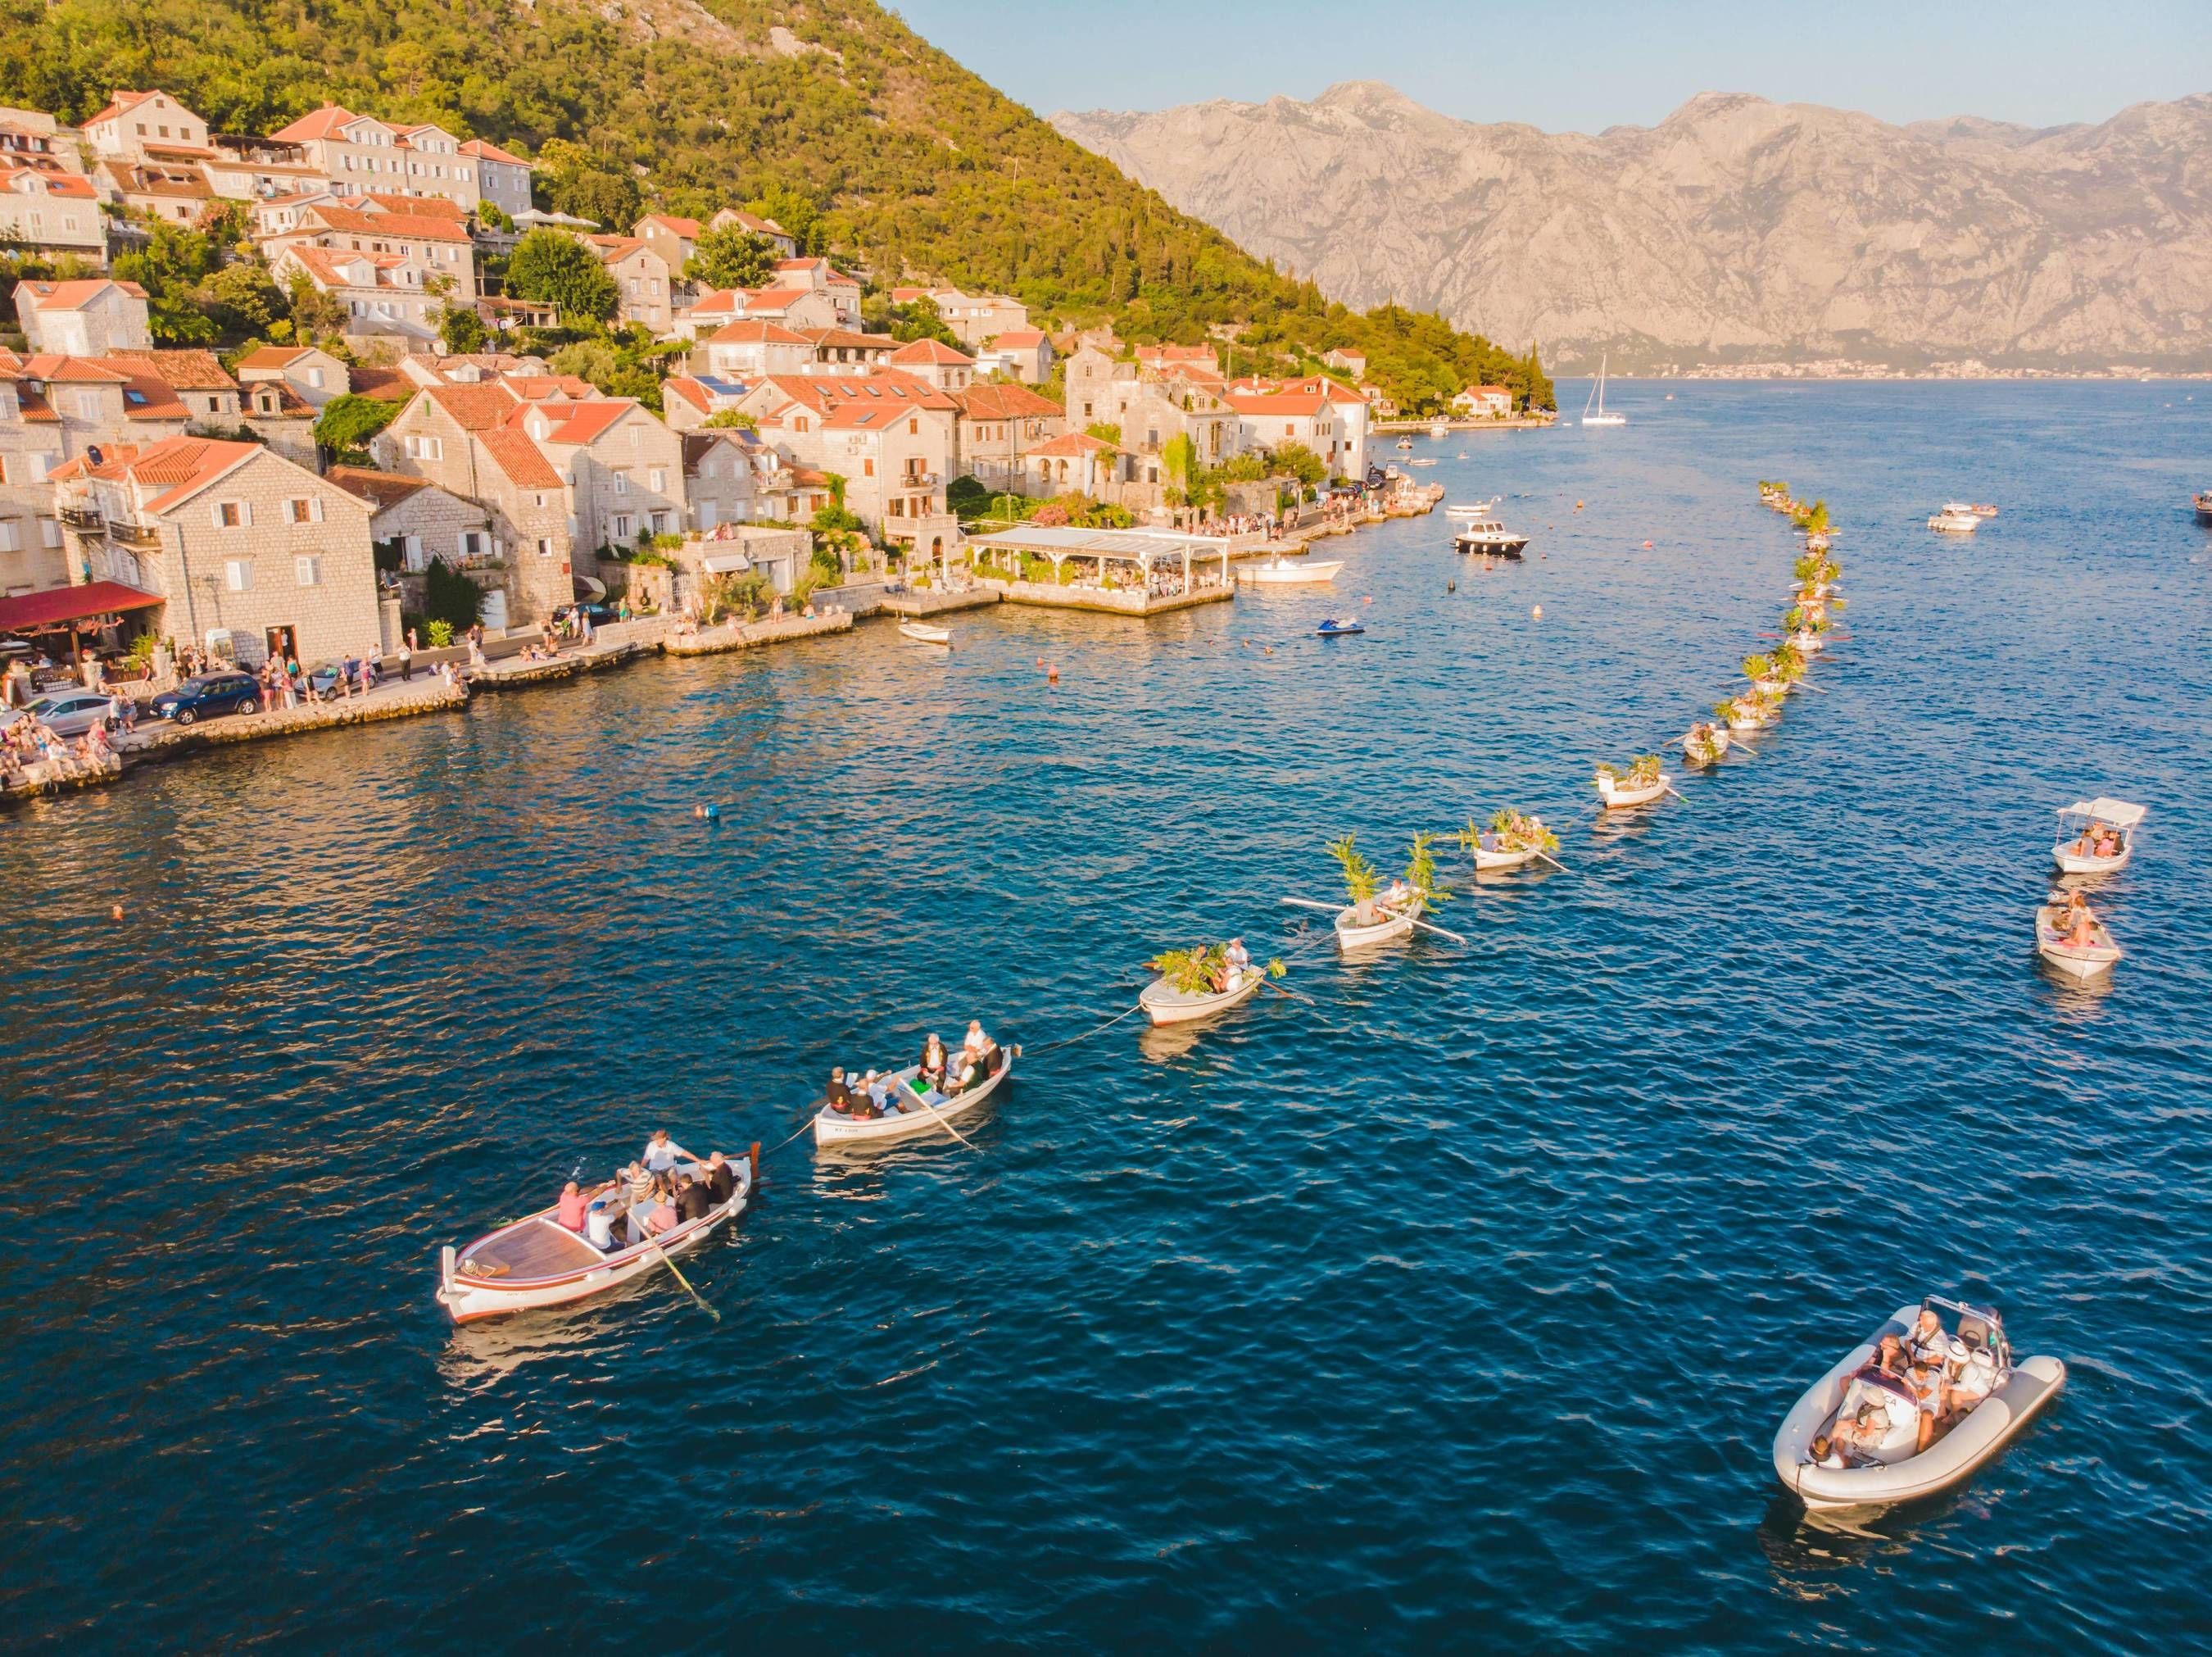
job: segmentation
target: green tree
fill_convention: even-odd
[[[480,618],[482,591],[470,577],[448,565],[442,557],[433,557],[425,572],[424,615],[434,622],[445,621],[458,633],[475,624]]]
[[[702,429],[738,429],[757,432],[757,420],[755,416],[735,409],[726,409],[716,411],[702,423]]]
[[[286,292],[286,307],[291,320],[294,340],[303,344],[341,332],[349,318],[343,302],[317,289],[303,272],[293,271]]]
[[[112,272],[117,279],[137,282],[148,294],[150,333],[162,345],[188,346],[209,344],[217,338],[217,327],[199,304],[199,288],[218,268],[218,253],[209,238],[185,227],[156,221],[149,228],[146,244],[115,256]]]
[[[688,280],[696,281],[719,289],[757,288],[767,284],[777,257],[777,250],[762,236],[734,225],[720,229],[707,229],[696,241],[695,253],[686,260],[681,274]]]
[[[342,464],[368,464],[368,442],[392,421],[404,406],[402,403],[370,399],[349,393],[335,397],[325,404],[314,427],[315,440],[322,448],[337,456]]]
[[[556,228],[541,226],[522,236],[508,262],[506,275],[507,291],[513,296],[554,303],[565,320],[604,320],[614,312],[621,297],[617,284],[592,247]]]
[[[944,322],[934,302],[925,297],[898,305],[883,304],[867,319],[870,326],[902,343],[925,338],[935,339],[956,349],[964,349],[957,335]]]
[[[220,335],[226,339],[267,334],[276,323],[289,318],[289,307],[266,266],[257,259],[232,263],[215,271],[202,284],[198,298]]]
[[[449,302],[438,311],[436,317],[441,343],[449,354],[467,354],[483,350],[488,340],[488,332],[479,314],[471,306],[453,304]]]
[[[585,170],[565,181],[554,193],[554,206],[558,211],[588,219],[609,234],[627,234],[641,213],[641,196],[636,180],[627,175],[597,170]]]
[[[1305,445],[1292,442],[1284,443],[1269,451],[1273,470],[1279,473],[1294,478],[1303,485],[1312,486],[1322,483],[1327,478],[1327,467],[1322,459]]]

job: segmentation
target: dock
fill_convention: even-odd
[[[855,623],[853,612],[842,610],[810,618],[798,615],[742,622],[731,622],[689,632],[676,631],[660,640],[660,649],[670,656],[690,657],[761,648],[793,639],[851,631]]]

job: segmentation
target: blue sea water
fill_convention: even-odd
[[[1486,572],[1454,557],[1441,515],[1340,539],[1335,590],[1261,594],[1146,624],[1012,610],[957,618],[949,659],[882,627],[762,655],[652,664],[434,718],[208,755],[0,819],[0,873],[16,923],[0,1000],[0,1605],[9,1646],[496,1648],[611,1635],[653,1648],[1623,1650],[2187,1645],[2202,1639],[2212,1170],[2207,1150],[2212,544],[2185,503],[2212,479],[2212,405],[2172,384],[1739,386],[1620,382],[1626,429],[1419,440],[1432,477],[1534,536],[1527,564]],[[1030,1058],[969,1135],[843,1161],[775,1149],[758,1205],[686,1267],[719,1323],[661,1274],[585,1307],[454,1331],[432,1300],[438,1249],[549,1198],[576,1161],[605,1170],[661,1124],[696,1148],[783,1141],[830,1063],[886,1064],[973,1015],[1039,1051],[1129,1007],[1152,951],[1232,931],[1291,962],[1285,989],[1196,1033],[1114,1028]],[[1814,1522],[1772,1481],[1767,1445],[1797,1392],[1894,1307],[1929,1290],[1995,1299],[2020,1350],[2062,1355],[2072,1382],[2052,1410],[1961,1492],[1877,1518]],[[1751,760],[1681,783],[1684,801],[1595,822],[1590,765],[1658,746],[1719,697],[1784,608],[1794,538],[1753,493],[1765,476],[1831,503],[1850,602],[1839,643]],[[1441,940],[1340,964],[1282,897],[1334,894],[1324,841],[1350,831],[1376,859],[1508,803],[1562,824],[1566,873],[1474,880],[1457,852]],[[2051,977],[2029,941],[2058,804],[2106,792],[2150,805],[2139,855],[2097,898],[2128,957],[2098,990]],[[1971,542],[1931,536],[1926,514],[1960,496],[2003,506]],[[1346,608],[1370,631],[1323,643],[1311,624]]]

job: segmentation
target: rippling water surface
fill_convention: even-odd
[[[618,1629],[651,1647],[1821,1648],[1996,1636],[2031,1647],[2200,1638],[2212,1188],[2208,1172],[2208,539],[2185,509],[2212,459],[2212,405],[2163,386],[1645,387],[1626,387],[1626,429],[1420,441],[1458,499],[1502,492],[1531,559],[1488,574],[1454,557],[1442,516],[1340,540],[1336,592],[1254,597],[1146,624],[1011,611],[959,618],[949,661],[883,628],[763,656],[654,664],[437,718],[217,754],[0,818],[0,871],[17,922],[0,1008],[0,1331],[10,1398],[0,1426],[1,1591],[10,1642],[446,1647]],[[549,1198],[579,1158],[600,1170],[663,1123],[695,1147],[783,1140],[830,1063],[885,1063],[975,1014],[1038,1049],[1129,1006],[1149,952],[1236,929],[1268,953],[1306,948],[1285,895],[1331,895],[1323,840],[1348,831],[1394,865],[1407,837],[1510,802],[1566,824],[1564,874],[1454,880],[1462,948],[1429,940],[1352,966],[1307,948],[1273,995],[1194,1036],[1115,1029],[1033,1059],[971,1136],[842,1162],[779,1149],[758,1205],[687,1266],[719,1324],[661,1275],[587,1306],[453,1331],[431,1299],[438,1247]],[[2021,1349],[2064,1356],[2074,1380],[2057,1407],[1960,1496],[1855,1526],[1813,1523],[1773,1486],[1766,1447],[1796,1392],[1891,1309],[1928,1288],[1996,1298]],[[1589,768],[1679,734],[1783,608],[1793,539],[1753,495],[1765,475],[1832,502],[1850,603],[1840,644],[1753,760],[1681,784],[1686,801],[1593,824]],[[2150,803],[2140,856],[2099,899],[2129,954],[2106,990],[2069,989],[2039,967],[2028,936],[2057,803],[2103,791]],[[1930,536],[1926,513],[1960,495],[2004,507],[1972,543]],[[1313,640],[1321,613],[1358,606],[1364,639]]]

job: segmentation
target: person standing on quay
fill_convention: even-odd
[[[416,631],[411,627],[404,631],[398,652],[402,681],[410,683],[412,657],[416,646]]]

